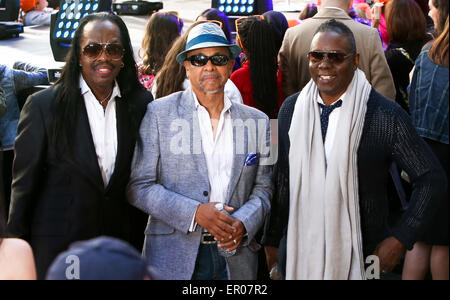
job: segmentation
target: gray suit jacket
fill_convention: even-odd
[[[196,232],[188,232],[198,205],[209,202],[210,187],[206,162],[202,149],[198,117],[195,113],[195,107],[191,88],[160,99],[151,103],[142,122],[140,131],[141,139],[135,152],[128,192],[130,202],[150,215],[146,231],[146,240],[143,253],[147,257],[154,279],[190,280],[193,274],[203,228],[197,226]],[[242,221],[249,236],[239,247],[236,255],[226,259],[230,279],[256,279],[257,267],[257,257],[254,236],[261,227],[270,209],[270,200],[272,196],[272,165],[261,165],[264,143],[269,143],[270,127],[268,118],[260,111],[234,102],[230,110],[233,124],[240,124],[239,119],[250,123],[258,121],[265,126],[256,126],[256,130],[243,130],[238,126],[233,126],[234,154],[231,178],[225,203],[234,208],[233,217]],[[247,155],[253,152],[261,155],[260,164],[245,166]]]
[[[358,53],[360,54],[359,67],[365,74],[367,79],[378,92],[389,99],[395,99],[395,88],[392,76],[383,51],[381,39],[377,30],[366,25],[361,24],[353,20],[344,12],[337,9],[327,8],[323,8],[312,18],[299,25],[287,30],[280,52],[280,68],[282,72],[283,88],[283,93],[285,97],[289,96],[302,90],[311,79],[309,71],[309,63],[307,55],[310,50],[311,43],[315,33],[319,26],[327,20],[334,19],[343,23],[351,29],[354,34]]]

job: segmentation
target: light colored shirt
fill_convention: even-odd
[[[210,191],[209,202],[216,202],[225,203],[232,170],[234,146],[233,148],[233,123],[230,112],[232,104],[231,100],[225,95],[224,98],[224,107],[220,115],[219,121],[217,126],[215,139],[210,116],[207,110],[199,102],[194,92],[192,92],[199,121],[199,125],[202,143],[202,147],[206,162],[209,182],[210,184]],[[194,220],[192,221],[190,231],[195,231],[196,224],[194,215]]]
[[[80,84],[81,92],[83,96],[85,104],[92,136],[95,149],[105,188],[107,186],[114,171],[115,164],[117,153],[117,147],[118,143],[117,134],[116,105],[115,96],[121,96],[117,82],[116,82],[110,99],[105,110],[96,98],[82,76],[80,76]]]
[[[337,108],[336,108],[330,113],[329,117],[329,121],[326,135],[324,149],[325,147],[325,156],[327,162],[329,160],[328,159],[331,155],[332,149],[333,151],[333,146],[335,139],[336,131],[339,125],[340,107]],[[340,100],[344,99],[344,98],[346,94],[345,92],[340,98],[331,104],[332,105],[333,105]],[[322,99],[319,94],[317,101],[319,103],[325,105],[323,100]],[[319,104],[320,113],[322,113],[322,109]]]

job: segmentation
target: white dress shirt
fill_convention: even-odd
[[[192,92],[199,121],[199,125],[202,143],[202,147],[206,162],[210,187],[210,191],[209,202],[216,202],[225,203],[232,170],[234,146],[233,148],[233,128],[230,110],[232,103],[226,95],[224,97],[224,107],[220,115],[219,121],[217,126],[215,139],[214,136],[210,116],[207,110],[199,102],[194,92]],[[196,226],[195,219],[192,221],[190,231],[194,231]]]
[[[116,82],[110,99],[105,110],[96,98],[82,76],[80,76],[80,88],[84,99],[90,127],[100,169],[105,187],[107,186],[114,171],[115,164],[117,153],[117,147],[118,143],[117,134],[116,105],[115,97],[117,96],[121,97],[119,88]]]
[[[340,108],[338,108],[340,107],[336,108],[330,113],[329,117],[329,121],[326,135],[324,149],[325,147],[325,156],[327,162],[330,156],[332,149],[333,151],[333,146],[336,134],[336,131],[339,125]],[[340,100],[344,99],[346,93],[344,93],[341,97],[329,106],[333,105]],[[322,99],[319,94],[317,101],[319,103],[325,105],[323,100]],[[322,113],[322,109],[319,104],[320,113]]]

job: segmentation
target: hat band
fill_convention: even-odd
[[[209,34],[205,34],[197,37],[188,42],[186,46],[186,51],[187,51],[192,47],[198,44],[205,43],[217,43],[224,44],[224,46],[231,46],[231,45],[227,39],[223,37],[218,35]]]

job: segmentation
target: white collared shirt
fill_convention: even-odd
[[[194,92],[192,91],[196,109],[198,114],[199,124],[202,142],[202,147],[206,161],[208,172],[208,177],[210,184],[210,193],[209,202],[218,202],[225,203],[229,183],[231,176],[231,172],[233,160],[233,129],[230,111],[232,103],[227,96],[224,96],[224,107],[220,115],[219,122],[217,127],[215,140],[214,138],[210,115],[206,109],[199,102]]]
[[[96,98],[82,76],[80,74],[80,84],[81,92],[83,96],[85,104],[92,136],[95,149],[105,188],[107,186],[114,171],[117,152],[117,147],[118,143],[117,134],[116,105],[115,96],[121,96],[117,82],[116,82],[110,99],[105,110]]]
[[[233,122],[231,116],[230,110],[232,103],[226,95],[224,95],[224,107],[220,115],[215,138],[214,138],[210,115],[206,109],[199,102],[194,92],[192,91],[195,106],[199,121],[199,125],[202,143],[202,147],[206,162],[210,187],[209,202],[216,202],[225,203],[232,170],[234,145],[233,138]],[[196,228],[195,215],[190,228],[191,233]]]
[[[329,121],[326,135],[324,149],[325,147],[325,156],[327,162],[329,157],[330,157],[334,142],[335,141],[336,131],[338,127],[339,118],[341,110],[339,106],[338,108],[336,108],[330,113],[329,117]],[[338,101],[344,99],[345,99],[346,92],[341,97],[330,105],[330,106],[334,104]],[[319,103],[325,105],[323,100],[322,99],[319,94],[317,101],[317,103]],[[320,113],[322,113],[322,109],[319,104]]]

